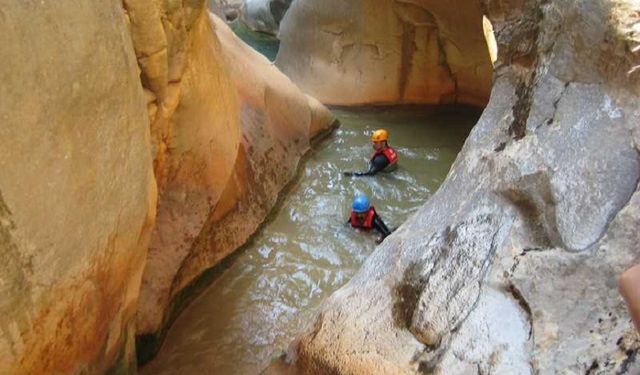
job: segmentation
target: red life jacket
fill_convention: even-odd
[[[376,213],[375,208],[371,206],[364,221],[363,222],[359,222],[357,218],[356,214],[353,210],[351,213],[350,223],[353,228],[357,228],[366,229],[368,230],[373,228],[373,220]]]
[[[397,163],[398,158],[397,154],[395,150],[389,146],[380,151],[377,151],[372,155],[371,160],[372,160],[377,156],[381,154],[385,156],[389,162],[389,166],[391,166]]]

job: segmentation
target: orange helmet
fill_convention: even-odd
[[[388,141],[388,132],[384,129],[379,129],[373,132],[371,139],[374,142]]]

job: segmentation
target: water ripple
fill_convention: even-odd
[[[407,113],[383,111],[378,113],[336,111],[343,125],[308,158],[300,180],[284,201],[279,214],[256,236],[253,243],[175,322],[157,359],[143,369],[142,374],[202,374],[257,373],[273,354],[285,348],[296,333],[304,327],[321,301],[351,278],[375,246],[375,235],[352,230],[346,223],[352,198],[358,192],[367,194],[388,227],[397,227],[418,209],[437,188],[446,175],[475,117],[462,115],[444,120],[411,111]],[[372,151],[369,141],[370,132],[380,126],[390,129],[391,143],[398,151],[400,159],[398,170],[393,173],[369,177],[353,178],[343,176],[342,170],[367,170],[368,158]]]

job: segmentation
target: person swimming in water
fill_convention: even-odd
[[[384,129],[378,129],[373,133],[371,138],[373,145],[374,152],[371,157],[369,164],[369,170],[365,172],[344,172],[344,176],[372,176],[380,172],[386,172],[395,170],[397,168],[398,156],[396,151],[388,144],[388,132]]]
[[[370,203],[368,197],[364,195],[357,195],[352,203],[350,218],[347,222],[349,224],[354,228],[362,229],[368,231],[372,229],[376,230],[379,234],[376,239],[377,244],[378,243],[382,242],[391,232],[377,213],[374,207]]]

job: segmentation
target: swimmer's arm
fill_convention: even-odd
[[[370,163],[368,172],[344,172],[344,176],[372,176],[381,171],[388,166],[389,163],[387,158],[383,155],[377,155]]]

